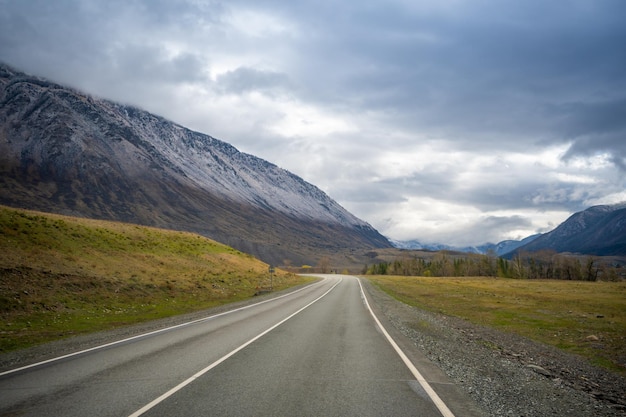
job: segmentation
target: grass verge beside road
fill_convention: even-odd
[[[153,319],[196,311],[253,297],[259,287],[269,287],[268,265],[251,256],[196,234],[171,231],[128,224],[75,218],[0,207],[0,353],[78,334],[97,331]],[[279,290],[313,280],[277,270],[273,277],[274,290]]]
[[[537,280],[519,280],[496,278],[441,278],[382,276],[366,276],[370,281],[395,298],[403,302],[423,309],[461,318],[476,324],[488,326],[504,331],[511,332],[586,357],[593,363],[626,375],[626,282],[592,282]]]

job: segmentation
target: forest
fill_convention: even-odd
[[[556,253],[555,251],[546,250],[537,252],[516,254],[511,260],[491,254],[461,254],[444,251],[437,252],[434,256],[427,258],[409,254],[399,257],[392,261],[387,261],[365,266],[363,272],[369,275],[391,275],[410,276],[443,277],[484,276],[523,279],[547,279],[589,281],[617,281],[626,278],[626,271],[622,265],[613,259],[609,258]]]

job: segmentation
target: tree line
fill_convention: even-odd
[[[392,275],[438,277],[491,276],[506,278],[529,279],[550,279],[595,281],[599,280],[612,281],[624,279],[626,272],[621,265],[601,261],[591,256],[583,257],[557,253],[547,250],[538,252],[526,253],[518,253],[511,260],[496,256],[493,252],[485,255],[477,254],[451,254],[445,251],[439,252],[428,259],[416,256],[406,255],[389,262],[385,261],[371,265],[366,265],[363,272],[372,275]]]

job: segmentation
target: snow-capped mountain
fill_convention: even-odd
[[[475,252],[474,248],[464,247],[456,247],[449,245],[437,243],[423,243],[418,240],[410,240],[406,241],[390,240],[393,246],[399,249],[416,250],[437,251],[444,250],[466,252]]]
[[[522,246],[528,244],[541,236],[541,234],[535,234],[525,238],[521,240],[508,240],[502,241],[487,249],[491,249],[499,256],[501,256],[511,252]]]
[[[532,252],[542,250],[553,250],[557,252],[566,252],[601,256],[616,255],[626,255],[626,203],[612,205],[600,205],[591,207],[583,211],[574,214],[552,231],[543,235],[531,242],[516,249],[516,251]]]
[[[191,130],[139,109],[96,98],[42,79],[26,75],[0,64],[0,203],[15,206],[82,216],[118,220],[198,232],[258,256],[270,262],[289,258],[295,262],[306,261],[312,252],[337,247],[390,247],[389,242],[368,224],[351,214],[318,188],[291,173],[257,157],[240,152],[228,143]]]
[[[463,246],[465,247],[447,245],[438,243],[424,244],[417,240],[403,241],[391,241],[395,248],[403,249],[438,251],[443,250],[468,253],[481,254],[487,254],[491,252],[498,256],[500,256],[512,251],[519,247],[528,243],[540,236],[540,234],[527,237],[522,240],[506,240],[496,244],[492,243],[487,243],[474,246]]]

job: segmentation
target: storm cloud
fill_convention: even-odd
[[[620,0],[576,0],[565,2],[494,0],[291,1],[115,0],[104,2],[96,0],[0,0],[0,60],[21,70],[78,88],[94,95],[133,104],[230,143],[241,150],[269,160],[315,184],[348,209],[391,238],[462,245],[522,237],[554,227],[574,212],[599,203],[614,203],[626,200],[626,47],[626,3]]]

